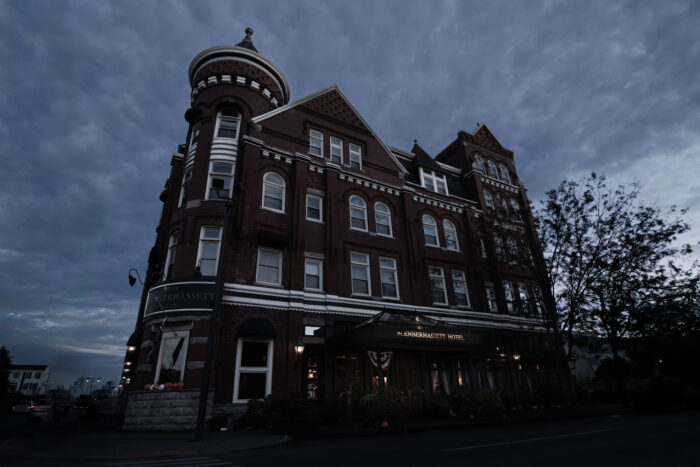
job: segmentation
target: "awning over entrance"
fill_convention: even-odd
[[[383,348],[393,348],[417,350],[442,350],[467,351],[478,348],[484,341],[484,335],[468,328],[443,323],[416,312],[384,311],[377,315],[342,334],[328,338],[328,345],[337,349],[360,350]]]

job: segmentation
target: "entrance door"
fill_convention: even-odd
[[[409,413],[414,414],[421,412],[423,409],[423,387],[422,383],[419,359],[417,357],[405,356],[395,356],[397,378],[397,385],[402,394],[406,399],[408,405]]]

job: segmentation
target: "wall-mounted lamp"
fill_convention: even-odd
[[[136,347],[134,346],[128,345],[127,348],[127,352],[134,352],[136,349]]]
[[[131,268],[129,271],[128,281],[129,281],[130,286],[135,286],[133,285],[137,282],[136,281],[138,277],[139,284],[144,285],[136,268]],[[131,273],[133,271],[137,274],[135,278]]]
[[[305,347],[302,341],[300,341],[294,346],[295,354],[296,354],[298,359],[300,359],[303,355]]]

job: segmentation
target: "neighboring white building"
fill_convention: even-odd
[[[19,393],[23,395],[44,395],[47,393],[49,377],[49,369],[48,365],[10,365],[9,387],[10,393]]]

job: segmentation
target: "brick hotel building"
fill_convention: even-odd
[[[412,411],[419,412],[426,402],[464,386],[520,393],[564,386],[562,360],[548,342],[542,316],[550,312],[545,285],[535,272],[541,260],[525,188],[518,178],[512,151],[505,149],[484,124],[471,133],[463,131],[433,158],[415,142],[409,151],[386,145],[335,85],[292,103],[285,75],[254,47],[249,29],[244,40],[235,46],[214,47],[200,52],[190,64],[191,106],[184,115],[188,125],[186,140],[172,156],[170,173],[160,198],[164,204],[149,262],[135,331],[129,341],[122,382],[129,394],[125,429],[188,429],[194,426],[219,263],[223,281],[220,315],[216,324],[207,416],[242,413],[249,399],[272,395],[308,398],[330,406],[342,396],[376,390],[380,382],[404,394]],[[375,351],[390,358],[379,382]],[[154,383],[168,386],[163,390],[143,389]]]

